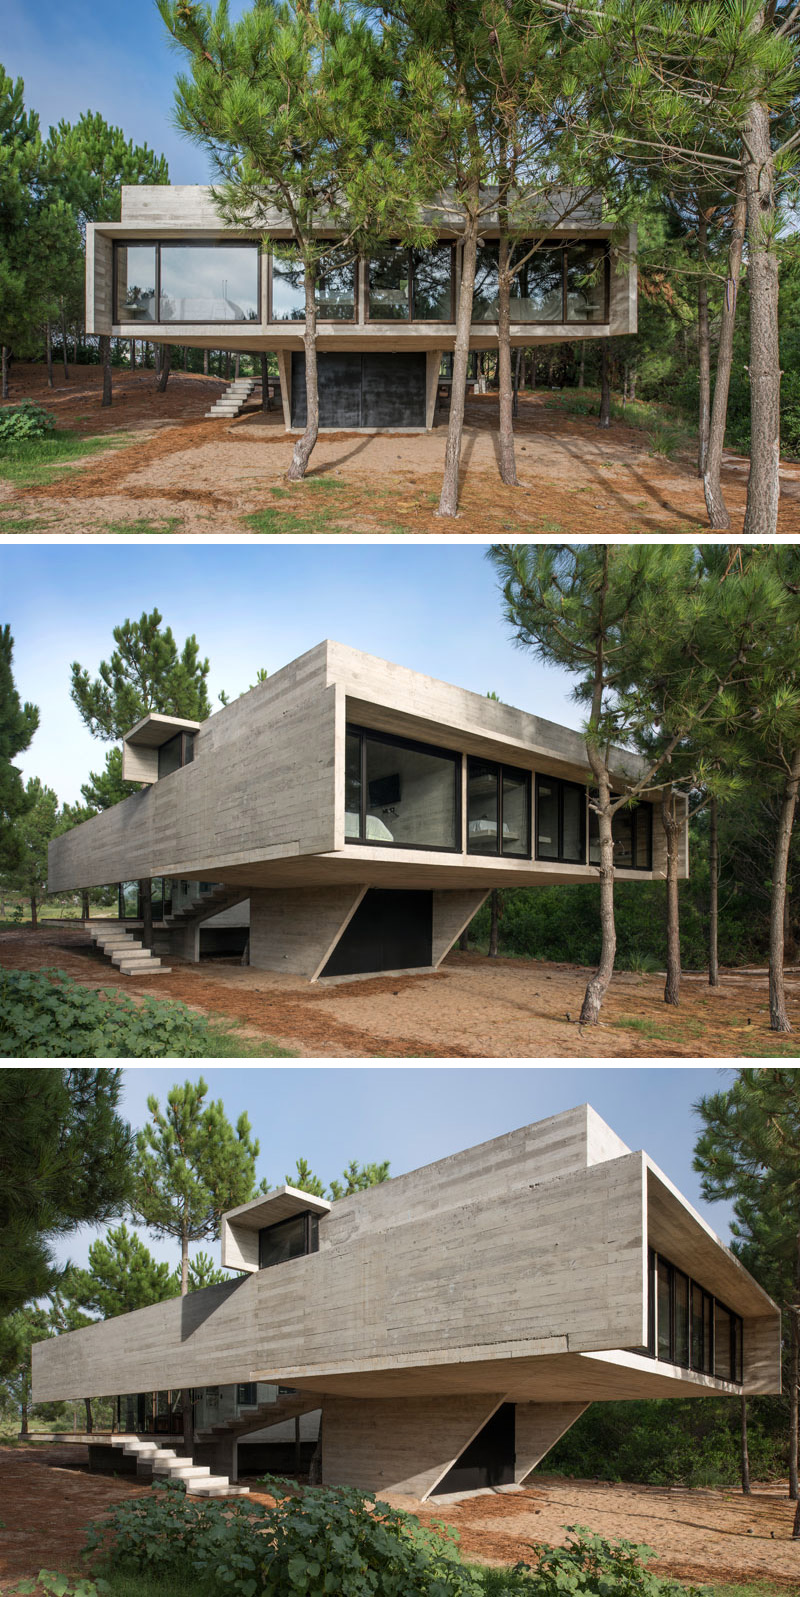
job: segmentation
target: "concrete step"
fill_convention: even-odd
[[[161,964],[160,960],[156,960],[145,963],[134,964],[123,961],[118,964],[119,974],[134,976],[141,974],[171,974],[172,968]]]
[[[193,1461],[191,1457],[182,1455],[176,1455],[174,1450],[161,1450],[158,1457],[154,1461],[153,1465],[154,1473],[165,1474],[169,1473],[172,1469],[180,1467],[188,1468],[192,1467]]]
[[[143,944],[140,940],[133,938],[106,938],[98,941],[97,945],[105,952],[112,954],[124,951],[137,951],[143,949]]]
[[[132,967],[145,966],[159,968],[161,963],[160,958],[154,955],[148,950],[141,949],[140,951],[113,953],[111,964],[120,967]]]
[[[246,1487],[231,1483],[226,1477],[213,1477],[206,1481],[187,1486],[187,1494],[199,1497],[206,1497],[225,1498],[249,1495],[250,1489]]]
[[[211,1478],[211,1471],[209,1466],[198,1466],[190,1465],[178,1468],[174,1467],[166,1471],[167,1477],[171,1480],[190,1482],[205,1480]]]

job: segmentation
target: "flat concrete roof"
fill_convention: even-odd
[[[197,731],[202,726],[200,722],[152,712],[145,716],[126,733],[122,741],[135,746],[152,747],[160,747],[179,731]]]
[[[258,1197],[234,1210],[228,1211],[221,1218],[238,1229],[256,1231],[290,1217],[300,1212],[310,1211],[319,1214],[329,1213],[332,1202],[305,1191],[284,1185]]]

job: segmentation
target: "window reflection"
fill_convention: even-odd
[[[561,321],[563,317],[563,251],[561,246],[535,247],[532,241],[519,241],[513,247],[512,264],[532,252],[514,274],[510,289],[510,316],[513,323]],[[473,322],[497,321],[499,316],[499,243],[495,240],[485,240],[478,252],[473,300]]]
[[[537,808],[537,840],[536,855],[538,859],[555,860],[571,863],[585,864],[585,789],[578,784],[539,775],[536,784]]]
[[[160,245],[160,318],[162,322],[245,322],[260,320],[258,297],[258,246],[254,244],[165,244]]]
[[[606,275],[604,246],[592,243],[570,245],[567,250],[566,286],[567,298],[567,320],[573,322],[596,323],[606,320]]]
[[[323,320],[353,320],[355,315],[356,295],[356,267],[351,257],[340,262],[328,261],[318,268],[315,295],[318,317]],[[305,321],[304,266],[295,254],[289,257],[272,255],[272,293],[271,322]]]
[[[397,246],[388,246],[370,259],[369,267],[369,313],[371,318],[378,320],[408,320],[410,316],[410,250]]]
[[[615,868],[626,869],[652,870],[652,822],[653,806],[647,802],[640,803],[616,811],[612,818],[613,856]],[[598,816],[590,806],[589,833],[589,862],[595,865],[600,865],[600,852]]]
[[[121,245],[116,247],[116,322],[154,322],[156,318],[155,312],[156,290],[156,245]]]
[[[415,320],[430,320],[451,321],[453,317],[452,292],[452,245],[443,243],[424,250],[412,251],[413,275],[413,316]]]
[[[411,847],[455,849],[457,845],[457,820],[459,812],[460,757],[423,745],[350,727],[345,762],[345,837],[354,841]],[[359,775],[363,757],[365,774],[363,786]]]

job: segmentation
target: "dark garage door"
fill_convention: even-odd
[[[318,354],[320,427],[367,428],[425,427],[425,353],[330,353]],[[291,397],[292,426],[298,428],[306,425],[305,355],[295,351],[292,355]]]
[[[503,1403],[432,1491],[432,1496],[513,1484],[515,1461],[515,1404]]]
[[[432,891],[369,889],[321,973],[323,977],[430,966],[432,962]]]

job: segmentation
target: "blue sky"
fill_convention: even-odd
[[[112,627],[157,607],[181,645],[194,632],[202,654],[211,660],[210,693],[215,709],[220,689],[232,698],[249,687],[262,666],[272,673],[327,637],[482,694],[493,689],[503,701],[579,729],[582,713],[570,699],[571,678],[556,670],[542,667],[514,646],[504,620],[494,574],[481,550],[458,544],[398,547],[365,544],[266,546],[228,545],[83,545],[75,540],[69,544],[0,546],[0,623],[8,621],[15,640],[14,674],[19,696],[40,706],[40,726],[28,752],[17,759],[26,779],[35,775],[55,789],[61,801],[77,802],[90,770],[102,769],[109,745],[90,737],[69,697],[70,665],[76,660],[93,674],[113,650]]]
[[[28,0],[4,0],[0,58],[9,76],[25,81],[26,105],[39,113],[43,132],[63,119],[74,123],[84,110],[100,112],[108,122],[122,127],[126,135],[168,157],[171,183],[203,183],[210,179],[205,156],[172,127],[173,87],[181,59],[168,45],[166,32],[153,0],[108,0],[101,6],[94,0],[43,0],[35,6]],[[235,0],[230,11],[237,16],[245,6]]]
[[[317,1067],[188,1068],[172,1063],[125,1069],[122,1113],[138,1128],[146,1118],[148,1093],[163,1102],[172,1084],[202,1078],[209,1084],[208,1100],[220,1098],[231,1122],[245,1109],[261,1146],[258,1175],[279,1186],[301,1155],[326,1184],[354,1157],[363,1163],[390,1159],[392,1175],[398,1175],[531,1122],[588,1101],[632,1150],[644,1148],[723,1240],[728,1240],[729,1205],[704,1203],[690,1162],[701,1123],[691,1106],[701,1097],[727,1088],[735,1071],[714,1066],[656,1068],[488,1067],[355,1068]],[[84,1263],[96,1230],[85,1227],[58,1247],[59,1259]],[[174,1263],[178,1252],[171,1244],[146,1237],[154,1255]],[[205,1243],[205,1250],[218,1258],[218,1243]]]

